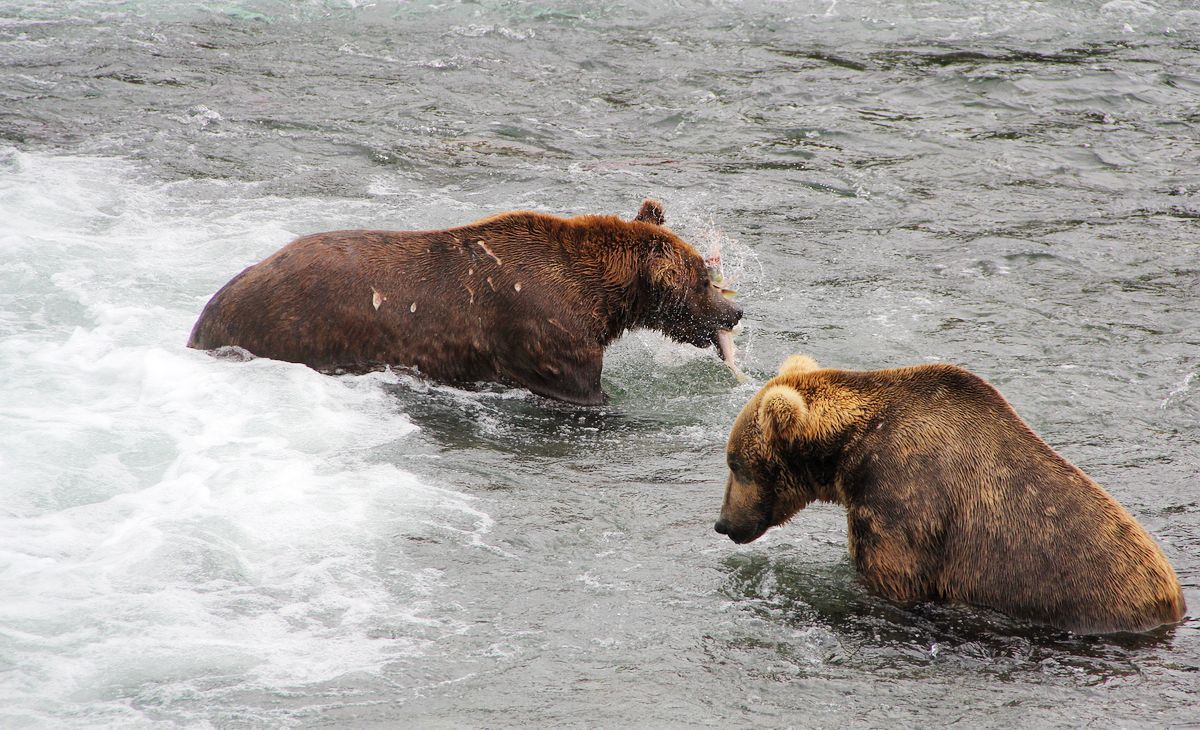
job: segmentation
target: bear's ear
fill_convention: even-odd
[[[760,427],[769,444],[789,444],[800,437],[809,414],[809,410],[803,397],[792,387],[785,385],[774,385],[765,390],[759,404],[758,419]]]
[[[643,203],[633,221],[639,221],[651,223],[657,225],[663,225],[665,221],[665,215],[663,207],[659,201],[647,198]]]
[[[800,354],[789,356],[780,367],[778,373],[779,376],[790,375],[796,375],[820,369],[816,361],[811,356]]]

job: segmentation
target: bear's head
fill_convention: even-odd
[[[809,403],[802,391],[813,392],[811,384],[805,384],[805,375],[820,369],[810,357],[799,355],[787,359],[778,376],[766,384],[745,406],[735,421],[727,443],[727,462],[730,470],[723,505],[714,529],[739,544],[755,541],[770,528],[782,524],[817,498],[834,501],[831,469],[834,463],[837,442],[844,429],[843,418],[823,402]]]
[[[662,225],[665,217],[658,201],[646,200],[634,221],[654,227],[646,233],[648,249],[643,256],[641,276],[645,287],[648,305],[641,319],[640,325],[658,330],[677,341],[700,347],[716,345],[721,356],[728,362],[732,360],[730,330],[742,319],[742,309],[730,299],[732,292],[722,287],[701,255],[690,245]]]

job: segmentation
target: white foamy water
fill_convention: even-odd
[[[221,282],[292,236],[272,221],[297,221],[319,207],[315,202],[255,198],[250,187],[149,183],[128,162],[0,152],[0,365],[0,627],[0,726],[143,724],[160,718],[152,709],[238,685],[238,691],[274,692],[380,670],[390,659],[412,656],[455,625],[427,610],[439,586],[438,573],[405,559],[403,538],[435,533],[464,544],[480,544],[492,521],[467,495],[422,483],[401,469],[368,457],[377,446],[403,440],[414,428],[383,390],[396,376],[326,377],[301,366],[269,361],[225,362],[183,346],[202,303]],[[217,249],[237,252],[238,260],[213,260]]]

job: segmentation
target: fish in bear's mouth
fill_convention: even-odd
[[[740,382],[747,377],[741,372],[736,363],[736,346],[733,341],[733,330],[723,328],[717,330],[713,337],[713,342],[721,359]],[[719,289],[721,295],[730,300],[736,295],[736,290],[724,287],[724,279],[723,268],[719,243],[705,259],[710,281]]]

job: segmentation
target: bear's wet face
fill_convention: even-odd
[[[735,543],[742,544],[756,540],[772,526],[778,486],[760,469],[765,463],[766,446],[758,418],[757,407],[752,400],[739,415],[730,434],[727,450],[727,461],[729,472],[724,500],[719,519],[713,528],[719,533],[726,535]]]
[[[762,536],[768,529],[785,523],[815,499],[820,491],[805,475],[807,470],[792,470],[784,465],[804,459],[794,451],[797,425],[793,422],[781,422],[781,412],[786,405],[794,405],[792,398],[768,389],[749,401],[733,424],[727,446],[727,462],[730,471],[721,512],[714,529],[739,544],[751,542]],[[779,403],[779,397],[787,398],[785,402]]]
[[[659,250],[651,261],[649,275],[651,295],[656,304],[644,325],[659,330],[674,340],[701,348],[719,344],[719,334],[737,325],[743,313],[740,307],[724,295],[721,287],[711,279],[703,260],[695,250],[681,241],[668,241],[657,243]]]
[[[725,498],[720,517],[714,527],[715,531],[729,537],[734,543],[743,544],[751,542],[762,536],[772,525],[769,517],[773,501],[771,490],[764,489],[754,481],[738,477],[732,468],[727,483]]]

